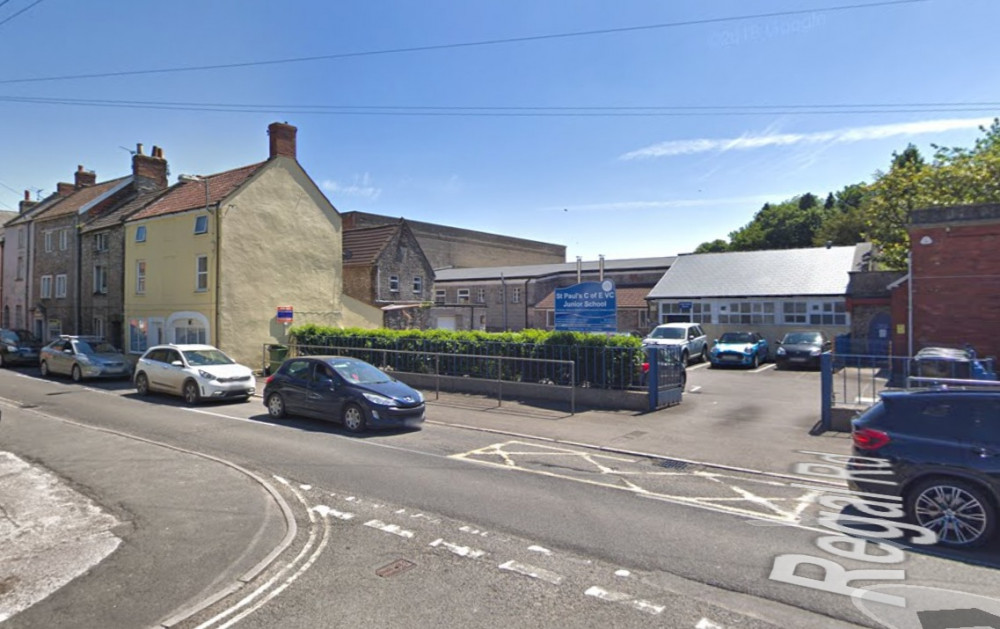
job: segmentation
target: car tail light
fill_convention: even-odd
[[[868,450],[873,451],[881,448],[890,442],[890,438],[888,434],[882,431],[869,428],[863,428],[854,430],[852,435],[854,446],[862,450]]]
[[[274,380],[275,376],[275,375],[271,374],[265,381],[265,384],[269,384]]]

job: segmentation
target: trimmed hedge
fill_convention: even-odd
[[[530,329],[517,332],[493,333],[473,331],[364,329],[356,328],[342,329],[307,324],[290,329],[290,339],[300,355],[322,352],[325,347],[352,348],[351,354],[380,366],[408,372],[434,373],[435,357],[419,356],[420,352],[452,355],[440,357],[438,366],[442,375],[465,376],[527,382],[569,384],[569,369],[563,365],[526,361],[503,361],[502,375],[497,373],[499,362],[487,357],[496,357],[569,360],[575,363],[576,384],[602,388],[626,388],[639,382],[644,354],[639,339],[625,335],[610,336],[575,332],[554,332]],[[412,353],[400,354],[377,350],[398,350]]]

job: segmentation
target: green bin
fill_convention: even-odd
[[[276,372],[288,355],[289,349],[287,346],[281,345],[272,345],[268,347],[269,363],[267,371],[268,374],[272,374]]]

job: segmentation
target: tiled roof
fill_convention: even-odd
[[[435,271],[435,281],[462,280],[460,281],[499,279],[502,274],[505,279],[529,279],[564,273],[575,273],[577,266],[575,262],[567,263],[540,264],[515,266],[466,268],[441,269]],[[655,258],[645,258],[610,260],[605,260],[605,271],[647,270],[661,268],[665,270],[674,262],[675,257],[657,257]],[[599,261],[582,261],[582,270],[586,272],[596,272],[599,268]]]
[[[131,214],[142,208],[159,197],[167,193],[170,189],[162,189],[138,194],[132,197],[126,202],[118,206],[111,211],[103,214],[86,224],[82,230],[84,233],[96,231],[115,226],[121,222]]]
[[[181,182],[168,189],[168,193],[162,196],[146,207],[128,218],[128,220],[144,219],[202,208],[206,207],[205,184],[199,180],[198,181]],[[212,205],[218,203],[227,197],[268,162],[262,162],[204,177],[208,182],[209,199],[207,204]]]
[[[22,214],[20,213],[14,218],[3,225],[7,227],[29,222],[37,215],[44,211],[53,205],[65,199],[65,198],[55,193],[53,193],[30,208]]]
[[[50,207],[34,215],[33,219],[43,221],[58,218],[74,214],[89,203],[106,193],[112,190],[117,186],[126,182],[132,176],[128,176],[102,182],[75,190],[60,203],[55,203]]]
[[[649,306],[645,299],[650,289],[647,287],[625,287],[616,289],[616,304],[618,309],[629,308],[636,308],[645,309]],[[554,309],[555,299],[555,291],[552,291],[543,299],[534,306],[537,309]]]
[[[855,246],[681,255],[649,294],[649,299],[668,298],[794,296],[815,295],[844,295],[847,289],[850,271],[859,270],[864,252],[870,250],[870,244],[865,243]]]
[[[378,227],[354,229],[344,231],[342,235],[342,244],[344,255],[344,265],[368,265],[375,261],[380,253],[390,241],[393,236],[400,228],[400,223]]]

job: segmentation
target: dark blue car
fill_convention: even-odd
[[[421,393],[364,361],[342,356],[309,356],[286,359],[276,373],[267,379],[263,394],[264,402],[272,419],[280,419],[287,414],[298,415],[341,422],[350,432],[361,432],[368,428],[417,427],[424,421],[425,403]]]

